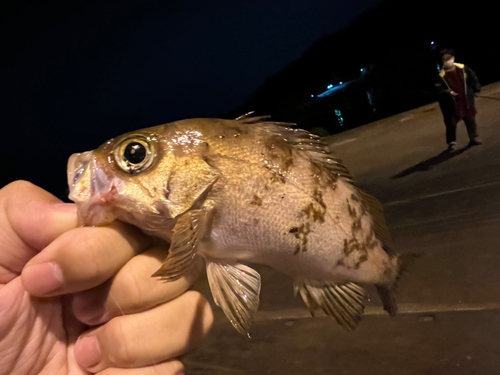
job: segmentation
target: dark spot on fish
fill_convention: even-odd
[[[304,223],[306,224],[303,224],[299,227],[294,227],[289,230],[289,233],[294,234],[295,238],[301,241],[300,245],[298,245],[302,252],[306,252],[307,250],[308,239],[307,237],[311,232],[309,223]]]
[[[336,265],[338,267],[345,267],[345,263],[341,260],[339,260]]]
[[[368,259],[368,257],[366,253],[360,256],[354,267],[354,269],[359,269],[361,264],[367,261]]]
[[[313,199],[324,208],[326,209],[326,206],[323,200],[323,193],[317,188],[316,188],[313,195]]]
[[[251,205],[260,206],[258,207],[262,206],[262,198],[256,195],[255,196],[254,194],[253,199],[250,203]]]
[[[253,220],[253,225],[256,226],[260,223],[259,219],[255,218]]]
[[[265,185],[264,188],[267,192],[269,189],[268,185]]]
[[[315,222],[324,223],[325,221],[324,217],[326,210],[323,208],[319,208],[315,207],[313,203],[310,203],[306,208],[302,210],[303,214],[309,219],[311,219]]]
[[[282,196],[282,200],[283,199],[286,197]]]
[[[165,187],[164,196],[166,200],[168,200],[171,192],[171,177],[169,177],[167,181],[167,183]]]
[[[294,161],[293,156],[289,156],[291,157],[286,158],[284,162],[284,170],[288,170],[294,165]]]
[[[343,250],[345,255],[348,256],[352,253],[361,249],[361,245],[356,238],[352,238],[352,239],[348,241],[346,238],[344,241],[344,246]]]
[[[360,201],[358,197],[356,196],[358,195],[352,194],[351,197],[352,200],[359,203]]]
[[[278,172],[273,172],[273,175],[270,180],[271,180],[272,183],[278,182],[283,184],[287,182],[286,181],[285,177]]]
[[[390,276],[392,275],[392,271],[390,267],[386,266],[383,273],[385,277],[386,276]]]
[[[362,227],[361,222],[361,217],[357,217],[357,218],[353,220],[352,226],[351,230],[352,229],[353,234],[358,231],[361,230]]]
[[[297,245],[293,254],[296,255],[298,255],[301,250],[301,246],[299,245]]]
[[[349,199],[346,199],[347,203],[348,211],[351,218],[356,218],[357,216],[357,212],[355,208],[350,205]]]

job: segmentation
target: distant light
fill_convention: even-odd
[[[359,71],[364,72],[366,70],[363,68]]]
[[[433,41],[432,40],[431,45],[434,45],[436,43]]]
[[[314,98],[314,95],[311,95],[311,98]]]
[[[340,82],[340,85],[344,84],[342,83],[344,82]]]
[[[329,89],[333,88],[333,85],[331,84],[326,87]]]
[[[341,111],[336,109],[335,112],[335,114],[337,117],[339,125],[342,126],[344,125],[344,119],[343,119]]]

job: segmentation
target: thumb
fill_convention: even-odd
[[[14,274],[19,274],[24,266],[30,259],[64,232],[77,227],[77,221],[76,206],[72,204],[65,204],[48,192],[26,181],[17,181],[8,185],[0,190],[0,239],[0,267],[8,270]],[[0,271],[0,284],[5,281]]]

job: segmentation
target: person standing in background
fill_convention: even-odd
[[[440,107],[443,114],[446,130],[446,139],[449,152],[456,150],[456,128],[458,123],[463,120],[466,126],[470,141],[469,146],[478,145],[483,144],[478,135],[476,119],[477,111],[475,105],[475,94],[481,91],[481,86],[474,71],[464,64],[455,63],[455,54],[453,50],[443,50],[440,54],[443,67],[436,81],[436,87],[439,98]]]

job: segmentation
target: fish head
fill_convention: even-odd
[[[68,161],[67,177],[70,190],[69,198],[76,203],[80,220],[83,225],[92,226],[107,224],[116,219],[133,224],[145,230],[155,230],[165,225],[171,219],[165,194],[166,185],[163,176],[168,175],[170,160],[160,146],[159,135],[153,131],[144,130],[137,132],[129,133],[108,141],[96,150],[73,154]]]

